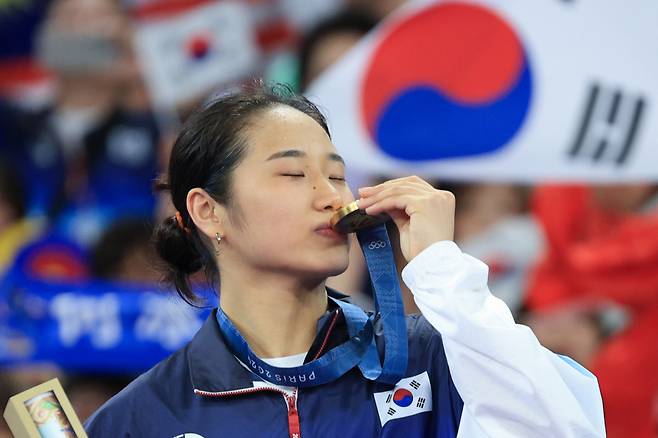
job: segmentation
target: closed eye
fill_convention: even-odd
[[[343,177],[330,177],[329,179],[333,180],[344,181],[345,181],[345,178]]]
[[[302,177],[306,176],[302,173],[298,174],[284,173],[286,174],[280,174],[283,176],[298,177]]]

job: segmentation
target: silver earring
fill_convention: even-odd
[[[217,232],[215,236],[218,244],[218,247],[221,242],[222,238],[220,234],[218,233]],[[219,255],[219,248],[218,248],[216,249],[215,250],[215,255]]]

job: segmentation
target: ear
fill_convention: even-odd
[[[219,233],[224,236],[223,223],[221,215],[223,210],[219,204],[204,190],[200,188],[194,188],[188,192],[186,200],[186,206],[191,218],[198,230],[213,240],[215,237],[215,233]]]

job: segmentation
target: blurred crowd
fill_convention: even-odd
[[[30,274],[49,281],[91,279],[140,284],[158,282],[157,257],[149,239],[154,222],[174,213],[166,200],[155,195],[151,187],[163,169],[179,122],[207,96],[255,77],[288,84],[300,92],[405,0],[285,1],[243,0],[253,12],[260,55],[247,76],[215,86],[165,112],[153,104],[150,89],[137,56],[133,36],[143,13],[159,4],[184,4],[180,1],[54,0],[34,3],[38,16],[31,43],[32,74],[37,80],[28,84],[0,72],[0,271],[7,276],[27,249],[37,247],[47,254],[54,241],[71,251],[31,258]],[[499,183],[431,181],[436,187],[453,191],[457,199],[455,238],[463,250],[485,261],[490,267],[490,290],[509,305],[518,322],[529,325],[547,348],[575,359],[598,376],[603,395],[609,437],[654,437],[658,435],[658,200],[657,184],[609,185],[548,185],[526,186]],[[8,367],[0,372],[0,398],[3,408],[9,396],[55,376],[60,377],[81,421],[134,377],[120,373],[79,373],[42,363],[29,366]],[[351,295],[365,307],[373,305],[360,248],[354,246],[349,270],[328,284]],[[374,180],[358,175],[347,175],[353,190]],[[417,311],[408,289],[403,292],[407,312]],[[0,314],[11,311],[6,291],[1,293]],[[0,3],[0,20],[7,13]],[[0,428],[0,437],[11,435]],[[399,254],[399,270],[405,267]]]

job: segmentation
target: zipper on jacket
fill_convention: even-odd
[[[286,401],[288,412],[288,416],[289,438],[301,438],[300,422],[297,407],[297,388],[295,388],[291,395],[283,394]]]
[[[298,388],[294,388],[292,394],[288,395],[285,391],[274,387],[250,387],[235,390],[223,391],[207,391],[195,388],[194,391],[195,394],[207,397],[220,398],[236,396],[264,391],[279,392],[285,399],[288,415],[289,438],[301,438],[300,420],[297,408],[297,404]],[[325,348],[335,325],[340,311],[337,309],[334,315],[321,346],[313,360],[317,359],[321,355]]]
[[[249,387],[251,388],[238,389],[238,390],[214,392],[194,389],[195,394],[207,397],[220,398],[242,395],[247,394],[252,394],[258,392],[276,392],[282,395],[286,404],[288,417],[289,438],[301,438],[301,433],[299,417],[297,407],[297,398],[298,388],[294,388],[292,394],[290,395],[281,389],[273,387]]]

